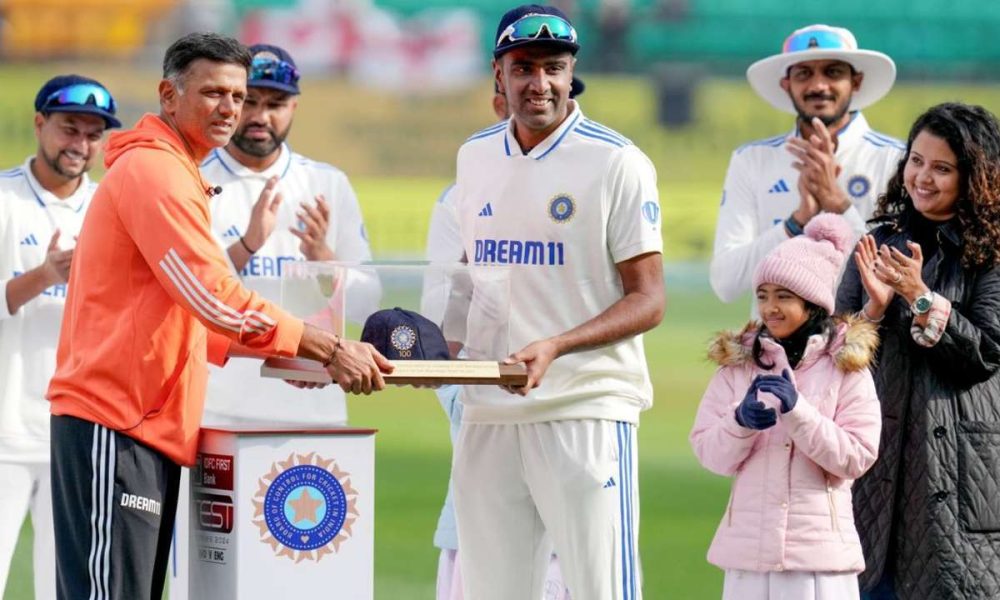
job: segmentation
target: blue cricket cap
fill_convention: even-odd
[[[525,4],[510,10],[503,15],[497,27],[493,55],[498,58],[511,49],[531,44],[544,44],[564,49],[575,55],[580,48],[575,30],[567,16],[559,9],[553,6],[533,4]],[[516,31],[521,20],[533,15],[555,17],[565,23],[566,29],[559,29],[557,23],[544,24],[544,19],[536,20],[536,25],[544,25],[545,30],[538,30],[528,27],[523,31]]]
[[[54,112],[62,112],[92,114],[102,117],[108,129],[121,127],[121,123],[116,117],[117,105],[111,94],[104,85],[93,79],[73,74],[53,77],[43,85],[37,94],[34,103],[35,111],[47,114]]]
[[[300,74],[292,57],[287,51],[278,46],[266,44],[255,44],[249,47],[252,58],[251,66],[247,83],[248,87],[254,87],[275,89],[293,95],[301,94],[298,85]]]
[[[361,341],[372,344],[382,355],[391,360],[448,360],[450,356],[444,336],[439,327],[427,318],[415,312],[397,307],[378,311],[369,316],[363,327]]]

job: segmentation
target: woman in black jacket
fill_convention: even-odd
[[[867,599],[1000,599],[1000,301],[1000,128],[994,115],[980,107],[944,103],[930,109],[915,122],[909,134],[906,153],[876,210],[875,229],[860,242],[838,290],[837,312],[859,314],[880,325],[881,345],[874,373],[882,409],[883,424],[879,459],[871,470],[854,484],[855,516],[864,549],[867,570],[859,578]]]

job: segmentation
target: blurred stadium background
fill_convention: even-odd
[[[718,598],[722,574],[704,561],[705,552],[727,499],[727,482],[698,468],[685,439],[700,395],[712,369],[702,357],[706,342],[717,329],[739,326],[747,314],[748,299],[725,306],[708,289],[706,269],[721,184],[730,153],[740,143],[789,130],[792,122],[752,94],[741,75],[750,61],[777,52],[785,35],[801,25],[818,22],[852,28],[862,47],[884,51],[896,60],[901,77],[890,95],[865,113],[876,130],[903,138],[916,114],[939,100],[962,100],[995,109],[999,102],[1000,45],[993,43],[1000,21],[1000,4],[992,0],[965,0],[942,6],[938,0],[840,0],[583,0],[557,2],[573,19],[583,43],[576,72],[588,82],[581,104],[588,115],[630,137],[651,157],[658,170],[664,221],[665,267],[670,304],[664,324],[647,336],[647,354],[656,387],[656,407],[644,415],[640,430],[642,507],[641,546],[647,598]],[[155,91],[163,49],[180,34],[201,29],[226,32],[248,43],[267,41],[289,49],[304,72],[300,105],[289,143],[299,152],[342,168],[355,184],[377,259],[420,258],[431,205],[453,176],[454,151],[469,134],[491,123],[489,57],[496,20],[514,1],[374,0],[0,0],[0,167],[17,165],[33,152],[32,100],[40,84],[57,73],[76,72],[99,78],[117,96],[126,124],[157,108]],[[430,391],[395,389],[377,396],[351,400],[351,422],[378,427],[377,465],[376,597],[395,600],[433,598],[437,553],[430,542],[445,489],[450,452],[446,421]],[[23,532],[4,599],[31,599],[30,523]]]

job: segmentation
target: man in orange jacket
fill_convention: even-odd
[[[226,145],[239,121],[251,56],[239,42],[214,34],[190,34],[167,49],[159,91],[161,115],[146,114],[133,129],[110,137],[104,158],[108,170],[93,199],[76,247],[57,357],[57,369],[47,393],[51,402],[52,488],[57,554],[57,583],[59,598],[100,598],[160,599],[177,501],[179,468],[194,463],[207,374],[206,359],[221,365],[229,354],[296,356],[320,360],[343,390],[366,394],[384,387],[383,373],[391,372],[392,365],[368,344],[349,341],[306,324],[242,286],[232,274],[210,231],[208,200],[216,188],[201,177],[198,166],[211,149]]]

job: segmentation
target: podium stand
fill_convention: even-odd
[[[189,597],[219,600],[243,600],[326,596],[349,600],[373,599],[374,521],[374,429],[341,428],[316,431],[290,430],[259,431],[203,429],[197,464],[191,472],[189,551]]]

